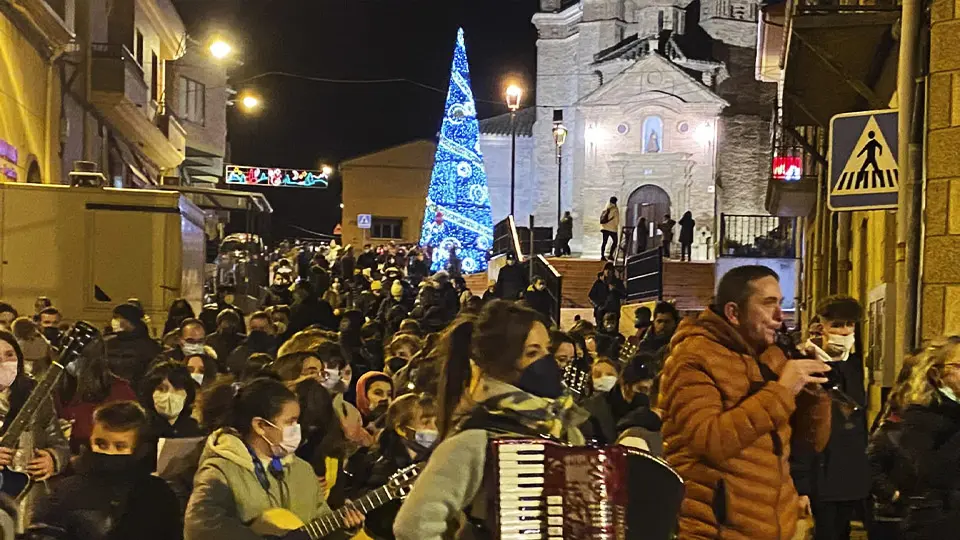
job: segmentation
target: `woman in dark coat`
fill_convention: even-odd
[[[686,211],[681,218],[679,223],[681,227],[679,239],[681,246],[681,261],[685,260],[690,262],[694,234],[695,222],[690,211]]]
[[[910,540],[943,540],[955,538],[960,527],[960,401],[960,337],[954,336],[936,341],[922,353],[922,357],[910,377],[903,401],[905,407],[900,426],[900,448],[915,467],[914,485],[899,497],[908,501],[903,538]]]
[[[648,247],[649,234],[649,230],[646,218],[641,217],[638,223],[636,231],[637,245],[637,253],[642,253],[646,251]]]

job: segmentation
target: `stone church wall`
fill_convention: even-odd
[[[484,159],[484,165],[487,174],[493,219],[495,224],[510,213],[510,199],[511,179],[510,175],[511,155],[511,136],[481,135],[480,144]],[[533,211],[535,197],[533,159],[533,137],[518,136],[516,155],[516,193],[515,212],[518,220],[523,219]]]
[[[750,115],[723,116],[720,122],[718,154],[718,182],[719,212],[729,214],[768,214],[765,208],[766,188],[771,168],[769,139],[770,135],[769,121]]]

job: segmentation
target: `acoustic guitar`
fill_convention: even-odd
[[[84,349],[99,336],[98,330],[88,323],[80,321],[62,338],[58,360],[52,363],[13,420],[9,423],[5,432],[0,441],[0,447],[16,449],[22,434],[32,426],[36,413],[49,398],[67,365],[78,359]],[[14,498],[21,496],[31,484],[30,477],[25,473],[13,471],[9,466],[0,471],[0,492]]]
[[[350,507],[366,513],[378,508],[391,501],[404,498],[410,491],[414,482],[426,463],[419,463],[407,467],[395,473],[385,485],[347,503],[344,507],[305,524],[294,514],[288,510],[281,508],[267,510],[251,524],[250,528],[261,537],[268,539],[278,539],[294,531],[304,532],[312,540],[319,540],[337,531],[348,528],[345,523],[346,508]]]

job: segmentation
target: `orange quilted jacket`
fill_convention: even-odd
[[[827,395],[815,397],[803,391],[795,398],[777,382],[764,382],[755,352],[723,318],[708,309],[697,319],[685,321],[674,336],[670,356],[663,367],[659,403],[664,412],[663,422],[664,456],[686,482],[686,495],[681,509],[679,538],[683,540],[716,539],[745,540],[792,539],[799,517],[798,496],[791,479],[788,461],[792,435],[821,451],[829,440],[831,403]],[[778,348],[770,347],[758,358],[778,375],[787,360]]]

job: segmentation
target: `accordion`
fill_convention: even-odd
[[[490,441],[488,452],[487,490],[488,500],[486,526],[492,538],[499,540],[524,540],[531,539],[554,540],[666,540],[673,538],[685,487],[679,475],[663,461],[646,453],[621,446],[597,448],[570,446],[542,439],[501,438]]]

